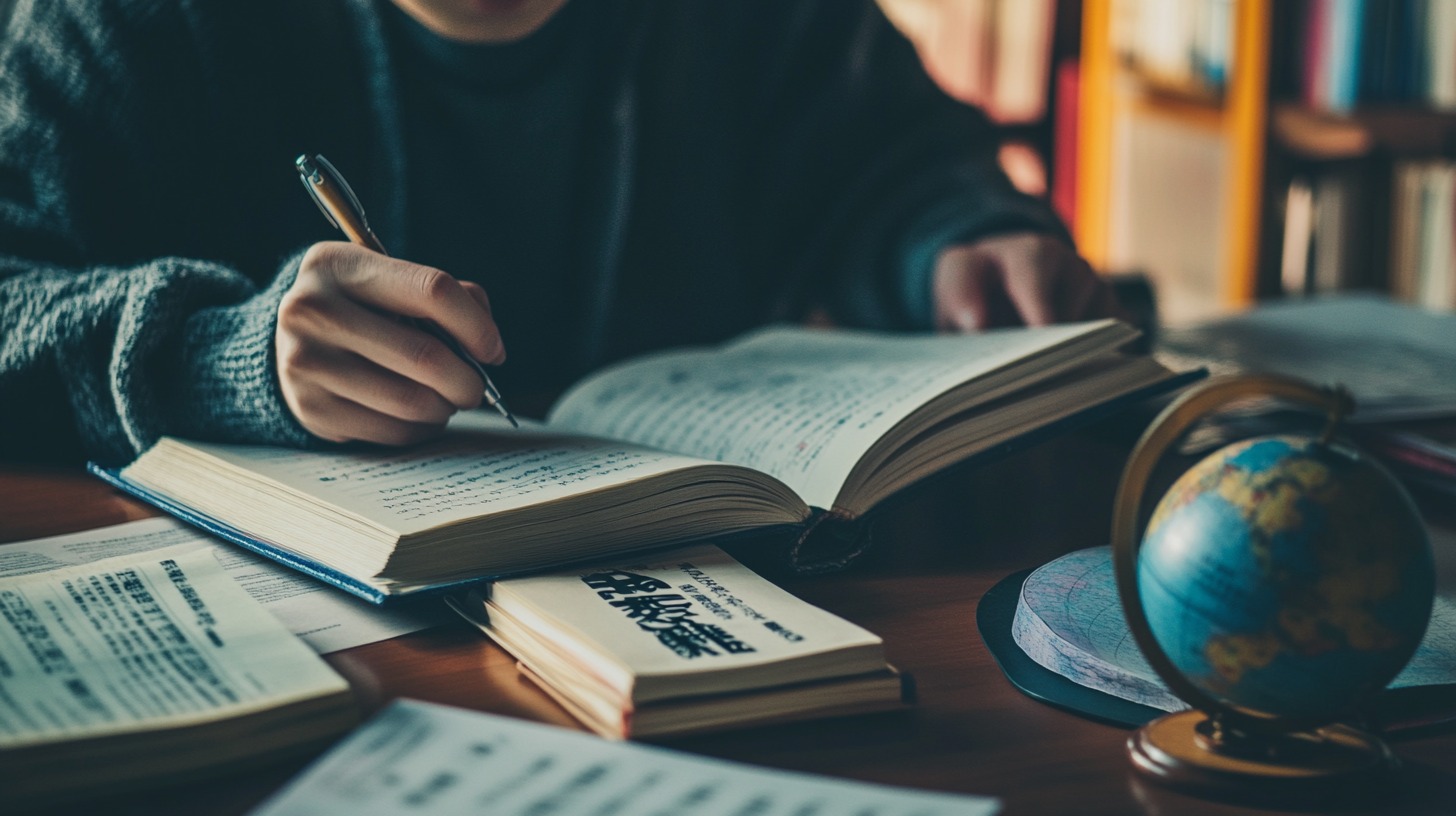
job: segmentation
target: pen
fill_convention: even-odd
[[[321,155],[302,154],[296,159],[296,166],[303,184],[328,221],[343,232],[354,243],[386,256],[388,252],[370,228],[359,200],[337,169]],[[511,423],[514,428],[520,426],[506,405],[482,364],[476,360],[445,330],[431,321],[412,318],[405,319],[443,342],[450,350],[474,369],[484,382],[484,400]]]

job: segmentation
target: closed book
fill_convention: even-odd
[[[698,545],[646,560],[619,560],[495,582],[480,591],[450,597],[447,602],[517,659],[524,672],[591,730],[613,738],[655,737],[903,707],[909,693],[905,679],[886,662],[882,640],[864,629],[801,600],[753,572],[717,546]]]

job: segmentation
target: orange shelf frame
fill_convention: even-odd
[[[1076,236],[1080,250],[1095,267],[1106,269],[1108,260],[1112,180],[1119,169],[1112,166],[1114,137],[1119,117],[1156,105],[1161,113],[1183,118],[1187,109],[1198,108],[1188,117],[1190,124],[1219,127],[1227,149],[1229,186],[1223,206],[1226,234],[1220,238],[1227,248],[1225,267],[1219,271],[1224,304],[1233,307],[1250,304],[1257,295],[1265,161],[1269,123],[1269,53],[1273,0],[1237,0],[1233,14],[1234,50],[1229,82],[1220,106],[1194,105],[1145,93],[1134,102],[1119,87],[1121,69],[1112,42],[1112,0],[1085,0],[1083,8],[1077,166],[1077,209]]]

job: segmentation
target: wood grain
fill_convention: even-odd
[[[982,594],[1007,574],[1077,548],[1106,543],[1112,497],[1129,438],[1122,428],[1102,427],[1099,432],[1070,436],[919,490],[886,510],[875,527],[876,544],[864,563],[849,573],[809,579],[781,578],[789,591],[883,635],[893,662],[916,677],[920,700],[911,711],[675,739],[663,744],[696,753],[767,766],[889,784],[999,796],[1007,814],[1251,814],[1265,811],[1193,799],[1145,785],[1132,777],[1124,748],[1128,731],[1080,719],[1022,696],[1005,680],[974,629],[975,607]],[[328,656],[328,661],[350,680],[368,712],[403,695],[577,728],[564,712],[516,673],[512,659],[462,622]],[[0,467],[0,542],[61,533],[148,516],[153,512],[80,472]],[[1393,790],[1370,803],[1356,804],[1340,813],[1456,813],[1456,734],[1448,732],[1394,744],[1407,764]],[[108,812],[242,814],[286,781],[303,763],[291,762],[109,801]],[[1434,507],[1434,523],[1445,542],[1456,525],[1449,510]]]

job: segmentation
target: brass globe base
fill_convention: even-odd
[[[1337,724],[1310,731],[1271,735],[1226,733],[1201,711],[1189,710],[1161,717],[1138,730],[1129,738],[1128,747],[1135,769],[1143,776],[1178,791],[1198,796],[1301,807],[1370,796],[1390,779],[1399,762],[1379,737]]]

